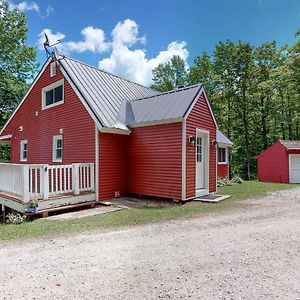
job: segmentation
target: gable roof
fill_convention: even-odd
[[[126,125],[133,126],[134,124],[152,122],[165,120],[178,119],[183,119],[186,113],[199,93],[202,87],[201,85],[195,85],[193,86],[185,87],[156,95],[144,98],[131,101],[128,102],[127,107],[126,114],[127,112],[126,121]]]
[[[234,144],[218,129],[217,128],[216,139],[216,140],[218,144],[222,144],[230,146]]]
[[[76,86],[103,127],[114,127],[118,121],[117,118],[123,99],[128,101],[139,98],[147,97],[159,94],[159,92],[116,76],[66,56],[59,55],[58,59],[60,64],[69,76],[75,86]]]
[[[279,140],[279,141],[283,146],[289,150],[300,150],[300,140]]]

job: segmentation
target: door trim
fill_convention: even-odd
[[[292,160],[292,157],[300,157],[300,154],[289,154],[289,167],[288,165],[289,169],[289,183],[291,183],[292,171],[291,166],[292,168],[292,162],[291,164]]]
[[[195,149],[195,162],[194,160],[195,166],[195,196],[197,197],[209,194],[209,155],[210,155],[209,151],[210,147],[209,143],[210,139],[210,132],[202,129],[196,128],[196,139],[197,137],[198,132],[199,133],[203,135],[204,147],[204,159],[205,157],[204,164],[204,188],[202,189],[197,190],[197,157],[196,146]]]

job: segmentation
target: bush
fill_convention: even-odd
[[[218,178],[217,183],[217,187],[231,186],[231,185],[236,183],[240,184],[244,181],[243,180],[242,178],[238,176],[234,176],[230,181],[228,178]]]
[[[25,221],[26,217],[25,215],[17,214],[16,214],[11,213],[6,216],[7,220],[6,221],[7,224],[13,224],[15,225],[23,223]]]

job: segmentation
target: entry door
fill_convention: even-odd
[[[300,155],[290,155],[290,183],[300,183]]]
[[[196,190],[199,190],[204,189],[205,183],[205,175],[204,177],[205,171],[205,152],[204,135],[200,133],[197,133],[196,142]]]

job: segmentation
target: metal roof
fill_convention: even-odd
[[[234,144],[218,129],[217,128],[217,132],[216,139],[218,144],[222,144],[231,146],[232,145]]]
[[[144,123],[157,121],[174,119],[183,118],[196,97],[199,93],[201,89],[201,85],[196,85],[188,87],[173,90],[168,92],[153,96],[128,102],[126,112],[126,124],[130,126],[139,123]]]
[[[117,117],[119,113],[122,102],[124,99],[129,100],[157,95],[159,92],[130,81],[123,79],[119,77],[63,55],[59,55],[58,60],[82,95],[98,119],[104,127],[115,127],[118,122]]]
[[[289,150],[300,150],[300,140],[279,140],[281,144]]]

